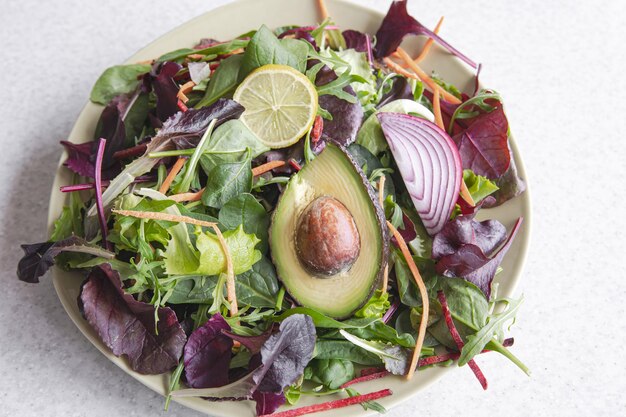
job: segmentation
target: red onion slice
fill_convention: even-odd
[[[448,134],[433,123],[427,120],[404,114],[396,113],[378,113],[377,116],[396,163],[417,211],[420,216],[427,231],[432,236],[439,232],[450,217],[459,194],[462,178],[462,167],[461,160],[457,147]]]

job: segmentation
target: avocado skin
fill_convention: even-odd
[[[328,143],[327,147],[337,147],[347,159],[360,179],[360,183],[365,187],[370,200],[374,207],[378,230],[381,235],[382,246],[380,249],[382,252],[381,262],[376,276],[366,297],[346,315],[332,317],[338,320],[349,318],[369,300],[374,292],[382,283],[385,269],[388,264],[389,255],[390,235],[383,207],[379,204],[378,195],[376,191],[369,182],[365,174],[359,166],[353,156],[347,150],[344,146],[334,143]],[[276,209],[272,214],[272,220],[269,232],[269,241],[272,242],[272,232],[276,214]],[[280,262],[277,255],[270,250],[270,255],[274,265]],[[299,305],[303,305],[297,298],[290,294],[288,295]],[[284,196],[284,191],[279,198],[276,207],[280,205]],[[277,267],[277,275],[280,281],[285,283]],[[362,241],[362,249],[368,243]],[[295,261],[299,264],[299,260]]]

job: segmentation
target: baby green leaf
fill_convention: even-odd
[[[113,66],[105,70],[98,79],[92,89],[90,99],[92,102],[105,105],[114,97],[120,94],[125,94],[130,93],[135,90],[139,83],[138,76],[146,73],[150,71],[152,65],[142,64],[132,64],[128,65],[119,65]]]

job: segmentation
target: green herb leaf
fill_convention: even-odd
[[[474,202],[478,203],[486,197],[492,194],[498,190],[498,186],[487,178],[476,174],[470,169],[465,169],[463,172],[463,179],[471,195]]]
[[[199,108],[208,106],[214,103],[220,98],[231,95],[238,83],[239,77],[239,73],[243,59],[243,55],[240,54],[231,56],[222,61],[211,77],[208,84],[204,97],[195,105],[195,108]]]
[[[383,362],[378,356],[346,340],[334,340],[318,339],[316,343],[315,352],[315,359],[339,359],[348,360],[357,364],[369,366],[379,365]]]
[[[266,253],[268,248],[268,233],[270,221],[269,215],[263,206],[256,199],[253,195],[246,193],[237,196],[228,201],[222,208],[219,213],[219,223],[228,229],[234,229],[241,225],[246,233],[250,233],[256,235],[260,240],[259,249],[262,253]]]
[[[262,258],[254,264],[250,270],[238,275],[235,282],[237,298],[240,305],[248,305],[255,308],[275,308],[279,287],[275,270],[273,264],[266,258]]]
[[[362,307],[354,313],[354,317],[371,317],[382,318],[383,314],[390,308],[390,303],[388,299],[389,295],[386,291],[384,294],[381,290],[376,290],[374,294],[363,307]]]
[[[232,260],[235,274],[241,274],[247,271],[257,262],[261,259],[262,255],[255,247],[259,241],[255,235],[245,233],[241,224],[237,229],[224,232],[223,235],[229,250]],[[202,232],[197,236],[196,245],[200,254],[199,259],[199,265],[197,269],[194,273],[202,275],[217,275],[226,271],[226,258],[217,236],[210,232]]]
[[[245,48],[248,44],[249,41],[244,39],[234,39],[232,41],[215,45],[202,49],[183,48],[164,54],[157,59],[157,62],[176,61],[185,58],[189,55],[193,54],[206,55],[224,55],[232,52],[240,48]]]
[[[290,316],[296,314],[305,314],[311,317],[316,327],[335,329],[345,329],[366,327],[379,319],[374,317],[349,319],[341,322],[333,319],[315,310],[305,307],[296,307],[286,311],[275,319],[275,321],[281,321]]]
[[[132,64],[128,65],[119,65],[111,67],[105,70],[98,79],[92,89],[90,99],[92,102],[104,105],[108,104],[111,99],[120,94],[125,94],[133,92],[139,84],[138,76],[146,73],[151,70],[151,65],[143,64]]]
[[[333,390],[339,388],[345,383],[349,381],[355,377],[355,371],[353,363],[351,361],[344,359],[313,359],[308,365],[311,375],[310,380],[316,383],[322,384],[329,389]]]
[[[242,153],[249,149],[251,153],[251,158],[255,158],[261,154],[271,149],[265,145],[239,120],[235,119],[225,123],[215,130],[206,146],[206,152],[211,153]]]
[[[239,81],[246,77],[251,71],[264,65],[275,64],[288,65],[303,73],[305,73],[308,50],[307,42],[294,39],[285,39],[279,40],[273,32],[264,25],[256,33],[250,41],[244,53],[239,76]]]
[[[248,150],[247,154],[243,160],[239,161],[219,163],[215,158],[202,158],[201,163],[208,177],[206,185],[205,191],[202,195],[202,201],[204,205],[211,207],[220,208],[230,200],[235,197],[243,193],[249,193],[252,188],[251,154]]]
[[[83,211],[85,207],[78,193],[76,192],[70,194],[70,200],[69,205],[63,207],[62,212],[58,219],[54,223],[53,231],[50,237],[50,241],[55,242],[69,237],[73,235],[79,236],[83,236]]]

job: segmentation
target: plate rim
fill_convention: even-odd
[[[87,340],[101,352],[106,358],[143,385],[162,396],[165,396],[166,385],[156,386],[148,382],[146,376],[134,372],[123,357],[115,357],[97,335],[94,329],[80,315],[76,315],[71,311],[75,308],[62,294],[61,278],[73,273],[65,271],[55,265],[51,270],[52,280],[56,295],[68,316]],[[516,253],[518,261],[516,267],[508,278],[509,293],[514,293],[518,287],[527,263],[533,228],[532,199],[530,181],[516,141],[513,135],[509,135],[509,141],[513,156],[519,175],[526,182],[526,189],[522,195],[517,197],[522,199],[523,224],[525,237]],[[206,19],[209,14],[228,9],[236,5],[241,8],[244,3],[255,3],[259,0],[234,0],[234,1],[214,7],[172,28],[138,49],[122,63],[125,64],[135,62],[134,57],[143,51],[157,44],[187,26]],[[444,375],[452,371],[453,367],[431,368],[428,377],[422,385],[402,395],[395,395],[378,400],[388,408],[392,408],[411,399],[420,391],[435,383]],[[51,231],[58,214],[54,203],[59,197],[55,195],[58,190],[61,171],[65,169],[63,163],[67,154],[63,151],[58,161],[48,204],[48,235]],[[173,397],[172,400],[201,413],[219,416],[228,415],[215,410],[208,411],[205,404],[217,404],[204,401],[200,402],[190,398],[179,398]],[[338,3],[371,15],[380,21],[385,15],[377,10],[350,0],[327,0],[327,5]],[[75,120],[68,136],[73,137],[80,121],[85,116],[91,103],[88,98]],[[331,410],[320,415],[347,415],[341,410]],[[361,411],[358,415],[378,415],[377,411]],[[463,70],[469,74],[472,72],[464,65]],[[458,60],[455,56],[450,56],[449,59]],[[218,404],[231,404],[225,401]]]

